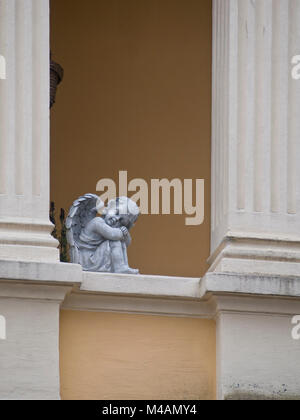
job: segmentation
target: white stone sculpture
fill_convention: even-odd
[[[98,196],[93,194],[86,194],[75,201],[70,210],[66,221],[67,235],[67,239],[70,246],[70,257],[72,263],[76,263],[81,265],[85,271],[102,272],[108,272],[134,274],[138,274],[139,270],[130,268],[128,264],[127,253],[127,248],[131,242],[131,238],[129,231],[137,219],[139,214],[139,209],[135,202],[126,197],[117,198],[109,201],[106,208]],[[101,212],[101,216],[96,215]]]

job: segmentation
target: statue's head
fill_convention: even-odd
[[[110,200],[107,205],[104,209],[102,213],[103,217],[104,217],[107,224],[113,227],[118,227],[125,226],[128,230],[133,226],[137,219],[139,215],[139,209],[136,203],[132,200],[126,197],[118,197],[118,198]]]

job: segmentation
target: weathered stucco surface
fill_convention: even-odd
[[[215,378],[215,324],[214,320],[167,317],[75,311],[62,310],[60,317],[60,353],[61,395],[62,399],[205,399],[215,399]]]

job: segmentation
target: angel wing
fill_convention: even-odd
[[[99,197],[94,194],[86,194],[73,202],[73,204],[69,212],[66,222],[67,236],[67,240],[70,246],[70,259],[72,263],[80,263],[80,258],[78,246],[78,241],[81,231],[86,225],[89,221],[96,217],[97,213],[97,209],[99,206]]]

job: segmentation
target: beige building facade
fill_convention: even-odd
[[[295,67],[300,51],[300,0],[235,0],[146,2],[106,2],[90,0],[90,8],[77,1],[51,1],[51,20],[48,0],[0,0],[0,55],[5,66],[0,75],[0,399],[220,399],[300,399],[299,365],[300,347],[297,324],[300,318],[299,239],[300,210],[298,177],[299,141],[300,77]],[[203,178],[205,182],[205,222],[197,227],[185,227],[182,216],[142,216],[136,227],[130,260],[145,273],[137,276],[83,272],[79,265],[60,262],[56,241],[51,235],[52,226],[49,220],[50,180],[49,71],[50,21],[51,25],[51,48],[67,71],[51,119],[51,199],[66,210],[76,196],[93,191],[99,178],[115,177],[118,170],[128,170],[131,177],[158,178]]]

